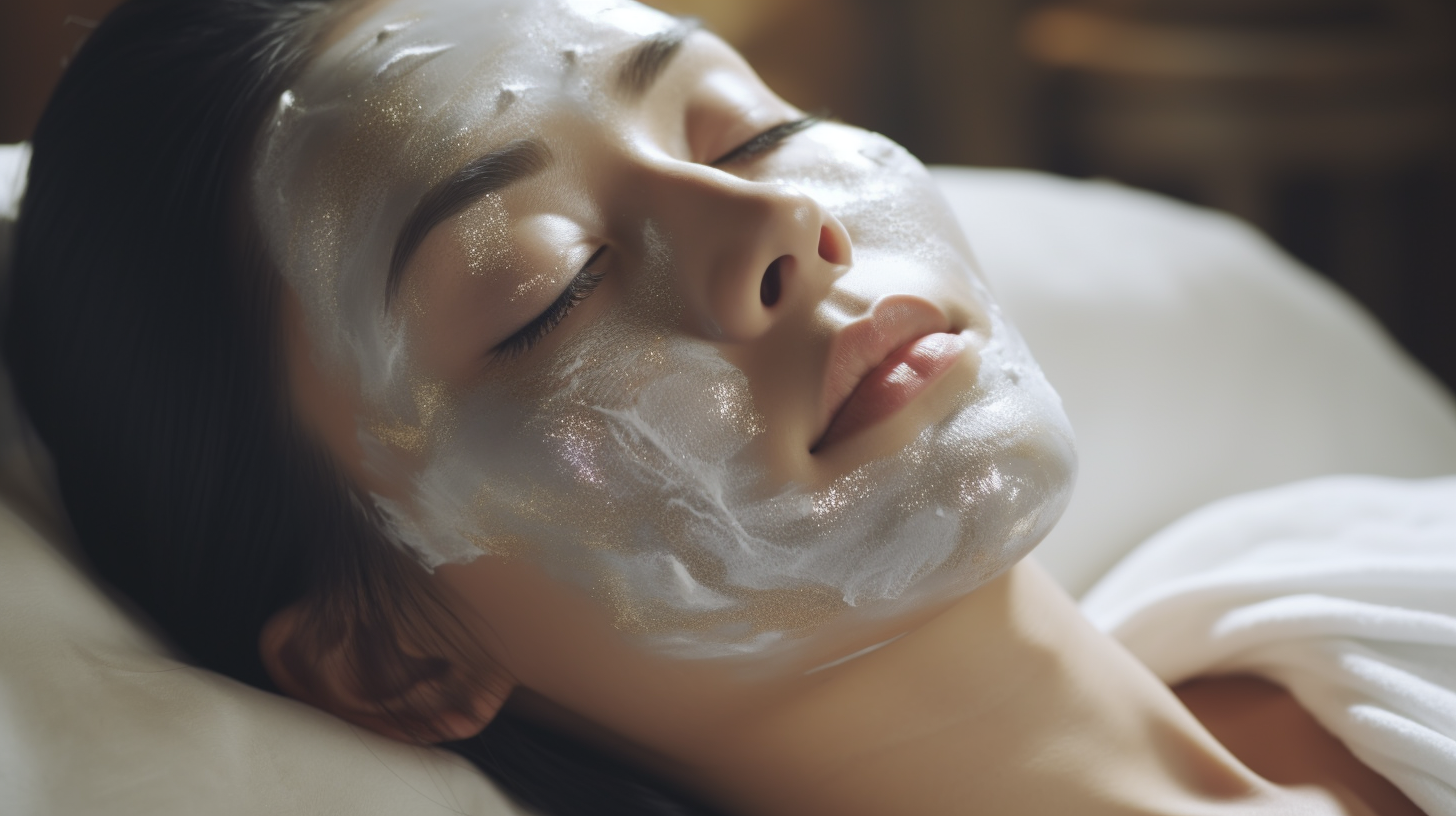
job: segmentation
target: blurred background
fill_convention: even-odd
[[[887,134],[928,162],[1028,168],[1075,176],[1111,178],[1231,212],[1260,226],[1285,248],[1361,300],[1395,337],[1449,385],[1456,388],[1456,0],[653,0],[653,6],[698,17],[741,50],[773,87],[794,104]],[[0,142],[26,139],[67,57],[116,0],[0,0]]]

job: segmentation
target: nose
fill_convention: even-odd
[[[812,307],[826,296],[834,280],[851,261],[851,242],[843,225],[810,196],[788,183],[751,181],[711,167],[684,163],[650,171],[648,200],[670,257],[674,285],[683,302],[685,330],[715,342],[747,342],[766,334],[782,316]]]

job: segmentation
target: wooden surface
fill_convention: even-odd
[[[33,129],[51,89],[58,80],[66,61],[79,45],[89,31],[119,0],[3,0],[0,4],[0,143],[11,143],[25,140]]]

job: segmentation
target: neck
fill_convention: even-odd
[[[881,649],[820,673],[823,679],[759,716],[702,742],[698,757],[680,757],[699,770],[689,782],[735,813],[851,816],[888,813],[963,814],[971,801],[978,811],[1011,814],[1080,813],[1351,813],[1323,794],[1282,790],[1245,768],[1201,726],[1169,689],[1111,639],[1089,625],[1066,594],[1032,562],[1024,562],[917,629]]]

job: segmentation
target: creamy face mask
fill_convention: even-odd
[[[971,591],[1015,563],[1046,534],[1068,501],[1075,458],[1061,403],[976,276],[968,248],[921,165],[883,137],[827,122],[782,137],[771,130],[794,115],[708,34],[677,37],[675,20],[627,3],[436,0],[418,9],[401,0],[378,9],[323,53],[280,103],[263,137],[253,178],[254,204],[274,259],[301,302],[322,368],[358,390],[362,465],[387,486],[372,497],[393,539],[429,568],[487,558],[527,559],[600,600],[620,630],[657,654],[702,658],[774,654],[804,642],[833,620],[904,616]],[[821,444],[824,395],[835,377],[874,378],[873,363],[845,369],[842,348],[857,324],[884,336],[921,321],[965,350],[907,405],[854,434]],[[673,49],[649,90],[627,87],[644,41]],[[884,376],[916,376],[910,362]]]

